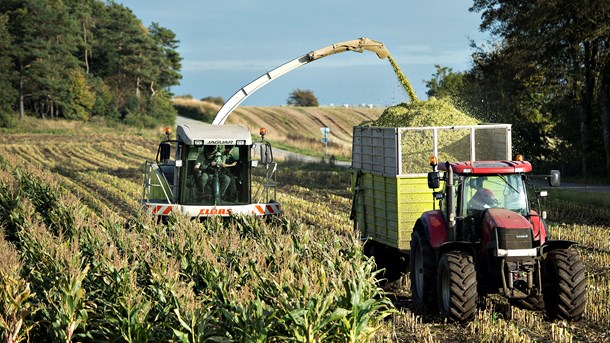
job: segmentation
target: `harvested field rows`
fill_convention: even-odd
[[[4,234],[0,239],[0,287],[2,299],[13,299],[22,293],[21,306],[13,307],[5,300],[1,304],[0,335],[16,329],[6,323],[9,313],[25,320],[19,338],[30,327],[33,337],[53,337],[54,341],[78,340],[82,341],[136,338],[154,341],[191,341],[217,339],[233,341],[274,340],[347,341],[350,335],[358,341],[487,342],[575,341],[610,342],[610,210],[597,208],[592,222],[587,222],[587,205],[548,201],[550,220],[555,214],[562,224],[552,224],[551,237],[575,240],[587,270],[588,285],[584,320],[574,323],[546,320],[544,313],[521,309],[496,296],[481,301],[475,321],[464,326],[445,323],[437,317],[421,317],[411,313],[408,277],[385,287],[390,294],[380,293],[372,276],[371,262],[363,256],[349,217],[351,200],[348,170],[317,165],[280,165],[278,197],[285,211],[283,220],[267,223],[242,219],[230,224],[211,220],[203,224],[177,218],[166,227],[138,214],[142,163],[156,154],[157,139],[136,136],[19,134],[0,137],[0,212]],[[26,304],[40,307],[46,310],[26,311]],[[578,218],[577,224],[568,218]]]

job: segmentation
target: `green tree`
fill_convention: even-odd
[[[12,40],[7,28],[9,17],[6,15],[0,15],[0,127],[8,127],[13,126],[15,122],[12,105],[16,102],[17,94],[12,86],[12,82],[14,78],[14,69],[11,60],[10,51]]]
[[[439,65],[435,65],[436,71],[431,80],[426,81],[426,87],[428,88],[427,95],[430,97],[435,97],[439,98],[448,96],[451,97],[459,97],[462,92],[464,73],[455,73],[452,68],[446,67],[442,67]]]
[[[289,105],[307,107],[314,107],[319,106],[317,98],[311,90],[305,90],[297,89],[291,92],[287,100],[287,104]]]
[[[9,18],[9,31],[13,39],[11,53],[18,76],[16,89],[19,93],[19,100],[20,116],[23,118],[26,106],[43,117],[48,114],[54,116],[61,114],[64,99],[62,97],[64,86],[70,72],[78,67],[78,62],[74,56],[75,46],[75,23],[68,13],[68,9],[62,1],[31,0],[26,2],[14,1],[8,1],[2,9]]]
[[[219,105],[223,105],[225,102],[225,100],[221,97],[220,96],[216,97],[208,96],[203,98],[202,97],[201,101],[208,102]]]
[[[90,62],[93,46],[93,42],[95,39],[96,27],[98,20],[97,15],[101,12],[104,5],[103,3],[97,0],[63,0],[66,5],[68,6],[70,14],[75,19],[78,30],[78,34],[75,35],[77,40],[78,48],[76,55],[84,69],[85,74],[90,74]]]
[[[118,107],[114,97],[113,93],[108,85],[104,82],[102,78],[96,77],[91,80],[92,89],[95,94],[95,101],[92,110],[92,116],[104,116],[113,119],[119,119],[120,115]]]
[[[75,70],[70,73],[64,98],[64,117],[69,119],[88,120],[91,115],[91,111],[95,103],[95,94],[91,89],[83,73]]]
[[[609,103],[603,99],[608,99],[610,65],[610,3],[602,0],[587,1],[583,0],[570,1],[566,0],[532,1],[512,0],[499,2],[495,0],[475,0],[471,11],[482,12],[483,21],[481,27],[502,39],[502,58],[509,60],[517,73],[512,77],[531,90],[535,90],[530,98],[538,103],[542,102],[544,107],[560,111],[558,121],[570,122],[573,113],[560,109],[556,104],[565,104],[567,99],[579,104],[579,113],[581,170],[585,175],[596,166],[589,162],[595,151],[597,141],[603,141],[606,157],[605,170],[610,176],[610,132]],[[596,129],[596,122],[600,123],[601,130]]]
[[[103,78],[115,93],[115,97],[121,110],[123,117],[129,112],[138,112],[141,108],[139,104],[140,93],[144,88],[142,81],[145,74],[149,71],[146,56],[152,45],[152,41],[142,24],[129,9],[119,4],[111,2],[100,15],[100,22],[96,40],[93,49],[98,52],[91,60],[91,67],[94,74]]]
[[[149,31],[156,44],[158,52],[153,51],[153,61],[158,68],[159,71],[156,82],[157,86],[153,80],[150,87],[154,94],[156,87],[159,87],[167,90],[168,87],[174,85],[179,84],[179,81],[182,77],[180,73],[182,59],[176,50],[179,42],[176,38],[176,35],[170,30],[161,26],[157,23],[153,22],[149,28]]]
[[[128,113],[156,117],[161,121],[165,121],[168,114],[154,109],[154,103],[165,109],[170,96],[168,88],[179,83],[180,78],[181,58],[177,52],[178,41],[172,31],[154,22],[148,30],[131,10],[113,1],[89,0],[1,0],[0,5],[0,92],[0,110],[19,109],[21,119],[28,113],[36,114],[44,118],[48,116],[86,119],[93,115],[103,115],[115,118],[124,118]]]
[[[146,112],[159,90],[166,90],[171,86],[177,84],[181,76],[179,72],[181,59],[175,50],[178,42],[173,32],[156,24],[151,25],[151,29],[146,29],[130,10],[122,5],[111,2],[99,16],[97,35],[93,49],[98,52],[92,60],[92,71],[98,76],[102,77],[109,87],[114,90],[114,97],[123,119],[129,113],[135,114]]]

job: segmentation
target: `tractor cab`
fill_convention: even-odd
[[[465,220],[479,215],[486,210],[492,208],[502,208],[528,218],[532,213],[528,196],[526,182],[526,173],[533,171],[530,163],[519,158],[517,161],[480,161],[447,163],[438,165],[438,169],[452,175],[452,182],[446,182],[449,192],[436,192],[437,198],[442,199],[441,205],[450,212],[447,204],[454,206],[456,220]],[[438,189],[440,177],[436,169],[429,174],[429,185]],[[559,172],[551,171],[550,175],[544,177],[549,180],[549,185],[555,187],[559,185]]]
[[[480,231],[490,220],[489,216],[495,214],[494,220],[499,227],[524,224],[519,221],[524,217],[529,222],[537,222],[525,225],[529,227],[533,226],[535,231],[540,229],[538,213],[530,208],[526,182],[526,173],[532,172],[532,165],[526,161],[518,160],[516,161],[477,161],[445,163],[438,165],[438,169],[445,172],[445,189],[441,192],[435,192],[435,196],[439,200],[440,208],[449,227],[448,234],[453,239],[475,242],[480,242],[485,232]],[[435,164],[431,163],[435,170],[428,175],[430,188],[438,188],[440,177]],[[550,185],[557,186],[559,182],[559,175],[552,171],[552,180],[548,180]],[[503,211],[487,211],[491,209],[502,209]],[[544,243],[544,239],[539,244]]]
[[[267,215],[279,213],[279,203],[275,202],[275,173],[278,167],[274,161],[271,145],[265,139],[262,131],[260,141],[254,143],[247,128],[237,125],[190,124],[177,126],[176,139],[170,139],[171,131],[166,131],[167,139],[160,143],[155,161],[146,162],[144,177],[144,187],[143,206],[150,211],[163,217],[175,210],[193,217],[204,217],[213,215],[230,216],[234,214]]]
[[[469,162],[449,163],[453,173],[453,186],[454,192],[450,193],[453,198],[456,209],[456,216],[462,218],[479,214],[489,208],[504,208],[525,216],[529,213],[528,199],[524,179],[524,173],[530,172],[532,168],[530,162],[514,161],[477,161]],[[447,165],[441,165],[438,169],[446,171]]]

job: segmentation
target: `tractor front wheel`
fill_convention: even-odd
[[[560,319],[570,321],[577,321],[581,319],[583,314],[586,300],[585,298],[586,284],[585,269],[583,264],[580,259],[578,252],[573,249],[570,248],[566,249],[557,249],[549,252],[545,260],[545,277],[543,290],[545,306],[548,317],[552,319]]]
[[[441,314],[450,321],[463,323],[472,319],[476,312],[476,303],[478,295],[476,274],[473,255],[460,251],[450,251],[443,254],[439,263],[437,284],[438,286],[438,302]]]

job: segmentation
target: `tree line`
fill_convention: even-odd
[[[170,86],[177,85],[180,79],[181,58],[176,50],[179,42],[172,31],[153,22],[148,28],[126,7],[113,1],[85,0],[0,0],[0,126],[5,126],[29,114],[44,118],[64,118],[80,120],[87,120],[94,116],[102,116],[125,121],[130,124],[146,126],[162,123],[174,123],[176,113],[171,104]]]
[[[561,169],[568,174],[597,175],[610,175],[610,3],[606,0],[548,0],[542,1],[520,0],[474,0],[470,12],[481,13],[481,30],[490,33],[492,38],[482,46],[472,45],[474,49],[472,67],[464,72],[457,73],[448,68],[437,66],[437,73],[427,82],[429,96],[449,96],[460,99],[462,105],[490,121],[513,123],[513,145],[539,164]]]

